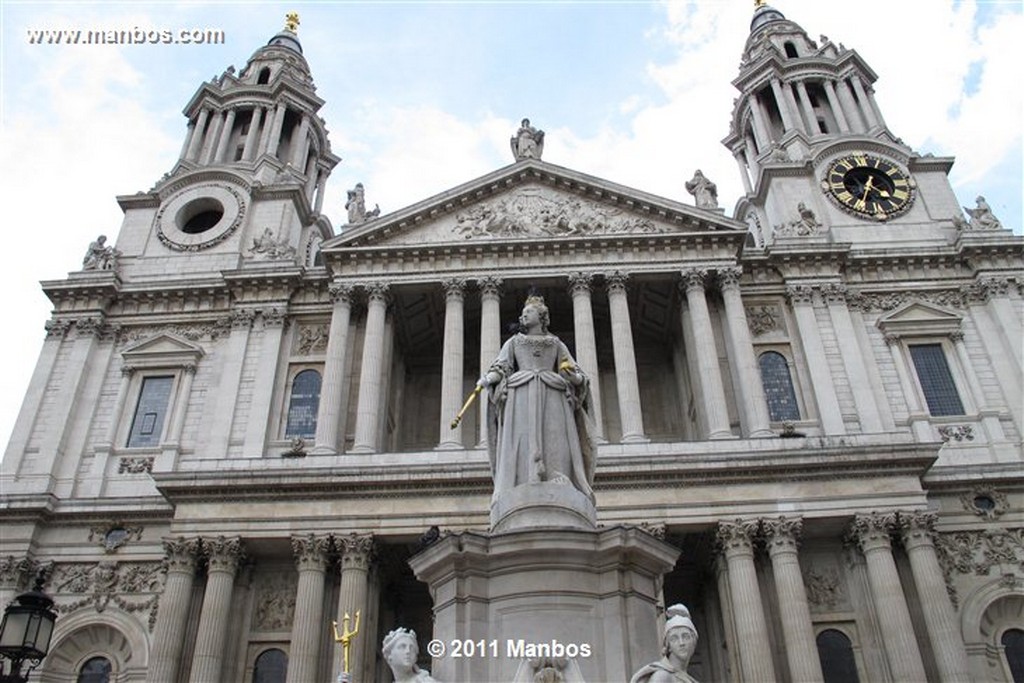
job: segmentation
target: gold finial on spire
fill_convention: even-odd
[[[755,0],[754,2],[755,10],[766,5],[766,0]]]
[[[285,30],[292,33],[297,33],[297,30],[300,23],[299,14],[293,11],[286,13]]]

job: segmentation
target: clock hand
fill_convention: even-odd
[[[864,191],[860,201],[866,202],[869,194],[873,188],[873,176],[869,176],[867,182],[864,187]]]

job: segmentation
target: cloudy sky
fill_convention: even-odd
[[[241,68],[250,54],[281,28],[285,11],[301,12],[300,36],[325,108],[333,149],[343,160],[329,181],[325,210],[336,227],[344,221],[344,190],[363,181],[369,203],[389,212],[512,162],[508,139],[524,115],[547,132],[544,160],[689,203],[683,184],[698,166],[718,184],[721,202],[730,209],[742,192],[734,160],[719,142],[727,133],[740,54],[749,29],[752,0],[653,2],[523,2],[53,3],[0,1],[0,195],[3,228],[0,281],[6,304],[0,363],[0,447],[5,447],[38,353],[50,308],[37,283],[79,269],[87,244],[102,232],[114,239],[122,217],[114,197],[147,189],[176,162],[186,128],[181,110],[200,84],[231,65]],[[776,0],[773,4],[817,39],[820,33],[857,50],[877,72],[876,96],[890,129],[918,151],[958,157],[950,178],[963,205],[983,193],[1003,223],[1021,233],[1023,13],[1019,0],[860,0],[856,4],[815,0]],[[29,31],[45,29],[135,30],[223,29],[223,45],[130,45],[118,46],[30,44]]]

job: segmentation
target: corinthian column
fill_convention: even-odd
[[[751,682],[774,680],[775,676],[767,626],[760,594],[754,559],[753,536],[758,532],[758,521],[738,520],[734,522],[719,522],[717,529],[717,540],[725,556],[728,570],[728,580],[739,651],[742,680]]]
[[[500,299],[502,280],[491,275],[477,280],[480,289],[481,303],[480,344],[480,376],[483,377],[488,372],[490,365],[499,354],[501,345],[500,334]],[[487,410],[488,400],[479,400],[480,419],[479,424],[479,445],[487,445],[488,437]]]
[[[947,683],[970,680],[966,650],[962,639],[959,634],[957,619],[946,589],[944,577],[937,557],[933,539],[934,527],[937,517],[935,513],[901,513],[898,517],[902,540],[910,561],[912,571],[933,652],[942,682]]]
[[[702,269],[689,269],[683,272],[683,286],[689,310],[689,317],[700,379],[699,383],[707,419],[708,438],[712,439],[732,437],[714,334],[706,299],[704,283],[707,277],[707,271]]]
[[[740,293],[739,280],[742,272],[739,267],[718,270],[719,281],[725,307],[725,313],[731,345],[730,360],[736,367],[739,380],[738,392],[743,409],[745,433],[750,437],[763,437],[774,436],[770,423],[763,386]]]
[[[184,638],[199,550],[199,539],[168,538],[163,540],[167,570],[164,588],[160,601],[153,636],[153,646],[146,681],[150,683],[164,683],[177,680],[178,669],[184,643]]]
[[[12,555],[0,558],[0,607],[8,606],[25,585],[26,581],[32,574],[36,567],[36,563],[28,556],[16,557]]]
[[[203,546],[208,553],[208,572],[206,588],[202,604],[190,679],[190,683],[215,683],[222,680],[222,671],[228,625],[231,618],[231,601],[237,567],[242,556],[241,539],[220,537],[214,539],[203,539]]]
[[[568,277],[573,304],[576,360],[579,365],[590,378],[590,392],[596,430],[596,436],[600,439],[604,439],[604,430],[600,388],[600,372],[597,359],[596,342],[591,302],[591,285],[594,275],[587,273],[571,273]]]
[[[927,680],[906,601],[892,553],[890,535],[896,524],[896,513],[856,515],[851,528],[851,537],[857,542],[865,557],[868,579],[881,633],[881,637],[894,681],[923,681]]]
[[[772,563],[787,658],[791,680],[803,682],[823,681],[823,675],[814,636],[809,608],[798,557],[798,540],[802,530],[802,520],[780,517],[776,520],[763,520],[762,525],[770,558]]]
[[[326,351],[324,374],[318,411],[314,453],[336,453],[342,450],[339,444],[338,433],[340,418],[351,315],[351,304],[352,286],[344,283],[335,283],[330,286],[329,291],[333,301],[333,308]]]
[[[453,429],[451,425],[452,419],[458,412],[462,404],[463,366],[464,358],[464,313],[463,306],[465,281],[461,279],[448,279],[442,282],[446,302],[442,356],[439,441],[438,449],[458,449],[463,447],[461,422]]]
[[[311,535],[291,538],[292,546],[298,570],[298,582],[287,672],[287,683],[304,683],[315,680],[317,676],[319,649],[325,623],[323,619],[323,608],[326,565],[330,542],[328,537]]]
[[[357,611],[361,613],[361,619],[368,619],[367,603],[369,566],[373,555],[374,543],[372,534],[352,534],[348,536],[335,538],[335,543],[341,555],[341,577],[336,622],[341,625],[346,612],[354,619]],[[367,679],[363,674],[369,648],[370,637],[357,640],[350,652],[350,668],[353,680],[357,681]],[[336,680],[341,671],[340,658],[334,657],[331,680]]]
[[[606,275],[612,333],[617,386],[622,428],[621,442],[647,442],[644,431],[637,370],[626,290],[627,274],[618,271]]]
[[[383,375],[385,318],[388,300],[389,285],[385,283],[372,283],[365,285],[368,297],[368,308],[364,338],[353,452],[366,453],[376,452],[379,427],[379,418],[380,396]]]

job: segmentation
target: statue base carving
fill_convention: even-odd
[[[490,516],[491,530],[497,533],[520,529],[545,528],[596,529],[596,508],[589,498],[568,483],[541,482],[520,485],[504,493],[492,502]]]
[[[435,658],[430,670],[439,681],[510,681],[522,673],[523,662],[552,655],[573,660],[581,677],[573,676],[576,681],[626,681],[640,667],[660,657],[657,606],[661,593],[663,575],[674,567],[679,550],[635,527],[587,528],[552,528],[549,518],[546,528],[531,528],[502,532],[465,532],[444,537],[409,560],[416,577],[429,585],[434,605],[434,638],[448,645],[453,641],[483,643],[488,656]],[[536,520],[519,514],[509,500],[510,513],[499,521],[532,522]]]

